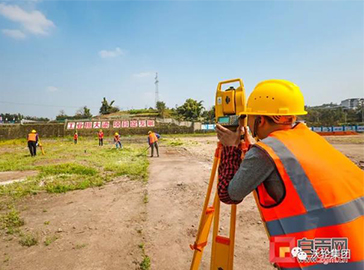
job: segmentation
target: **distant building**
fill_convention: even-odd
[[[352,99],[348,99],[341,101],[341,106],[349,109],[355,109],[363,105],[364,99],[362,98],[350,98]]]

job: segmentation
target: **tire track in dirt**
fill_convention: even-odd
[[[208,181],[212,164],[205,159],[190,153],[185,148],[175,147],[160,147],[161,158],[150,158],[150,175],[148,183],[148,193],[149,201],[147,207],[147,220],[144,230],[146,234],[146,249],[152,263],[151,270],[176,270],[189,269],[193,253],[189,247],[195,239]],[[238,208],[234,269],[241,270],[264,270],[273,269],[268,260],[268,241],[252,196],[250,194]],[[228,206],[222,206],[221,226],[220,230],[222,234],[226,235],[228,231]],[[209,269],[210,251],[211,247],[209,243],[205,250],[200,269]]]

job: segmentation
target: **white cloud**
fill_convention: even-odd
[[[24,29],[33,34],[38,35],[45,35],[49,34],[49,30],[53,27],[55,27],[54,23],[46,18],[44,14],[37,10],[30,11],[26,11],[16,5],[7,5],[0,2],[0,14],[11,21],[20,23],[24,28]]]
[[[154,72],[140,72],[142,73],[133,74],[133,77],[138,78],[142,78],[149,77],[154,75]]]
[[[123,52],[118,46],[117,48],[114,49],[116,50],[103,50],[99,51],[99,56],[102,58],[112,58],[120,56],[125,54],[124,50]]]
[[[56,92],[60,90],[56,87],[52,86],[48,86],[46,90],[48,92]]]
[[[3,29],[1,30],[3,34],[13,38],[16,39],[25,39],[26,37],[26,35],[21,31],[16,29],[12,30],[14,29]]]

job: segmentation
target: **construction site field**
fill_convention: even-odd
[[[25,140],[0,141],[0,270],[42,270],[99,269],[112,270],[135,269],[176,270],[189,269],[193,253],[189,246],[195,239],[217,141],[216,136],[162,135],[159,149],[161,157],[150,158],[146,138],[136,137],[122,138],[123,150],[116,150],[110,138],[106,138],[104,147],[99,147],[97,139],[81,138],[76,146],[71,138],[42,139],[45,155],[38,149],[37,157],[30,157]],[[274,269],[269,262],[269,244],[253,196],[249,195],[238,207],[234,270],[257,270]],[[364,134],[350,136],[330,136],[324,138],[364,170]],[[222,209],[220,234],[228,235],[229,207],[224,205]],[[210,247],[209,243],[205,249],[201,269],[209,269]]]

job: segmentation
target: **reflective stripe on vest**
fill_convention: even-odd
[[[279,140],[273,137],[268,137],[262,141],[267,145],[271,147],[283,163],[284,167],[301,199],[301,200],[307,211],[309,211],[322,208],[323,206],[321,201],[317,194],[313,188],[311,183],[307,177],[300,164],[291,152]]]
[[[38,134],[31,133],[29,134],[28,135],[28,141],[34,141],[35,143],[37,135]]]
[[[294,233],[318,228],[321,227],[331,226],[335,225],[349,222],[363,215],[364,215],[364,197],[362,197],[342,205],[330,208],[324,208],[312,211],[306,214],[294,216],[277,220],[270,221],[266,222],[267,227],[270,234],[272,236]]]

